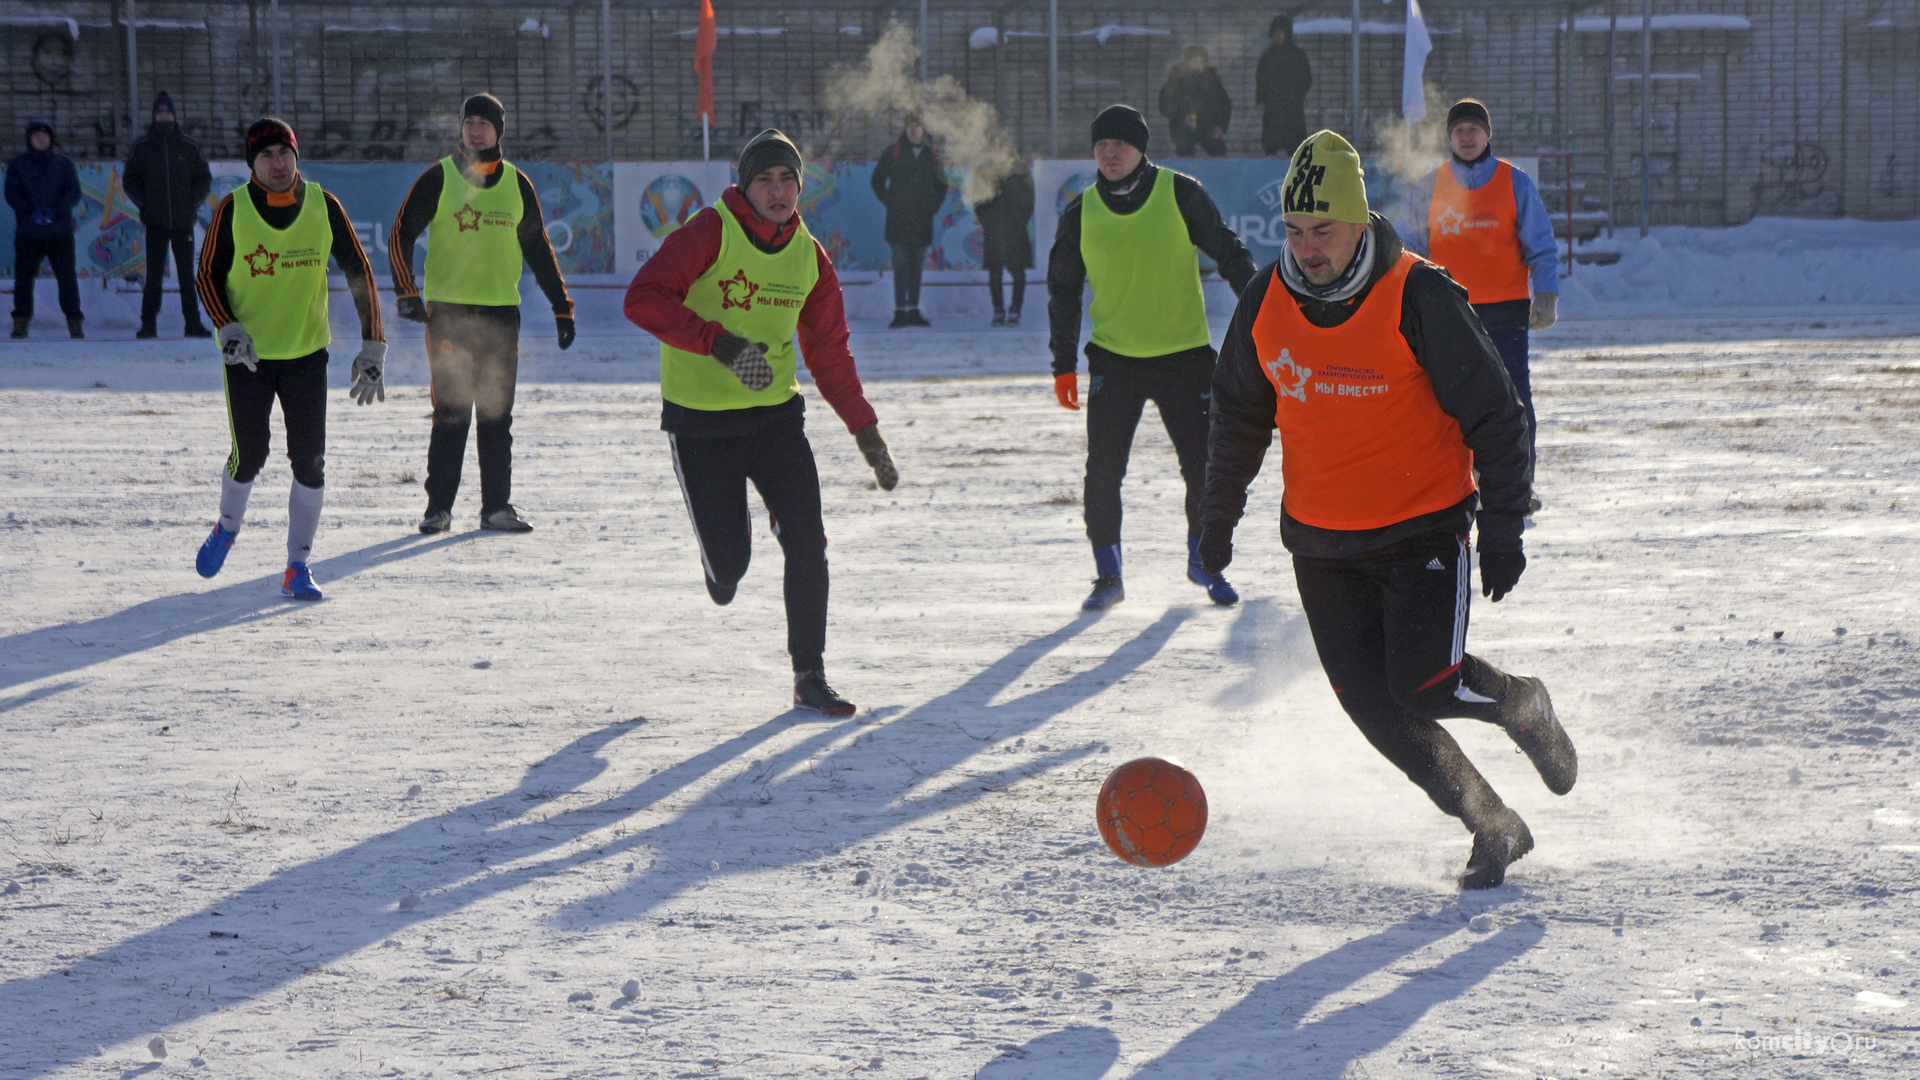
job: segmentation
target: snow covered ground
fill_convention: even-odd
[[[1543,497],[1525,579],[1507,602],[1475,605],[1471,647],[1507,669],[1543,676],[1583,754],[1579,787],[1555,799],[1497,730],[1450,725],[1539,840],[1502,889],[1463,897],[1452,885],[1469,841],[1358,737],[1320,676],[1277,536],[1277,461],[1256,489],[1231,575],[1246,601],[1219,610],[1183,580],[1179,484],[1165,435],[1144,423],[1128,488],[1129,601],[1101,619],[1076,612],[1091,572],[1077,507],[1084,435],[1048,392],[1037,298],[1017,332],[857,332],[856,348],[904,480],[877,492],[844,430],[812,399],[835,574],[829,674],[862,712],[840,723],[789,712],[776,550],[756,509],[760,560],[729,609],[709,604],[658,424],[655,350],[613,318],[606,290],[574,351],[558,355],[530,313],[519,406],[516,499],[540,531],[507,537],[473,532],[472,471],[452,535],[419,536],[428,410],[418,339],[403,330],[384,406],[332,402],[327,507],[314,568],[328,600],[301,606],[278,596],[287,476],[279,442],[223,576],[202,582],[190,562],[213,514],[226,435],[207,343],[52,340],[0,348],[0,597],[0,1076],[1027,1077],[1910,1077],[1919,1074],[1920,822],[1912,747],[1919,731],[1920,307],[1575,319],[1536,339]],[[1208,786],[1213,825],[1195,856],[1163,872],[1126,867],[1098,844],[1092,796],[1112,765],[1149,751],[1183,758]]]

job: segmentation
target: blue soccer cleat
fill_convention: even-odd
[[[1190,581],[1205,588],[1210,599],[1217,605],[1230,606],[1238,602],[1239,597],[1237,592],[1222,575],[1209,574],[1204,568],[1196,565],[1190,565],[1186,574]]]
[[[323,594],[314,583],[307,564],[303,562],[295,562],[288,565],[283,578],[282,589],[283,595],[302,601],[317,601],[323,599]]]
[[[196,570],[202,578],[212,578],[222,569],[225,560],[237,536],[237,532],[227,530],[217,523],[215,528],[199,549],[196,560]]]

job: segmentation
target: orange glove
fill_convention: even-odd
[[[1054,386],[1057,399],[1062,407],[1075,411],[1080,410],[1077,373],[1063,373],[1055,376]]]

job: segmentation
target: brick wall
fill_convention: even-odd
[[[1656,223],[1734,224],[1756,215],[1913,217],[1920,208],[1920,0],[1656,0],[1648,101],[1652,219]],[[283,0],[279,7],[281,100],[312,158],[427,160],[444,151],[463,95],[490,88],[510,106],[509,150],[523,157],[606,158],[601,5],[475,1],[447,4]],[[1580,28],[1607,17],[1609,5],[1493,0],[1426,0],[1435,45],[1426,76],[1443,98],[1472,94],[1490,103],[1503,152],[1573,151],[1580,205],[1604,209],[1611,175],[1615,222],[1640,220],[1640,34],[1616,33],[1610,71],[1606,31]],[[843,115],[825,93],[829,69],[858,59],[891,21],[917,26],[918,5],[721,0],[714,156],[727,156],[758,127],[777,123],[815,154],[870,154],[891,137],[895,119]],[[1233,154],[1258,154],[1259,115],[1252,101],[1254,71],[1274,4],[1061,0],[1061,151],[1081,152],[1088,120],[1104,104],[1125,100],[1150,113],[1160,153],[1170,149],[1167,128],[1152,108],[1168,67],[1191,43],[1206,46],[1237,107],[1228,140]],[[129,140],[125,0],[74,0],[58,4],[0,0],[0,57],[13,131],[31,115],[52,119],[67,150],[87,159],[124,156]],[[173,92],[188,128],[215,157],[236,157],[245,125],[271,108],[273,26],[268,2],[137,0],[140,125],[157,86]],[[698,157],[701,143],[690,66],[694,0],[617,0],[612,6],[612,157],[624,160]],[[994,104],[1026,154],[1049,154],[1046,5],[1038,0],[992,4],[931,1],[929,66]],[[1398,116],[1402,36],[1362,34],[1360,116],[1350,110],[1350,39],[1342,32],[1301,34],[1315,73],[1307,120],[1340,129],[1371,150],[1375,125]],[[1346,19],[1346,2],[1296,6],[1302,25]],[[1399,24],[1405,7],[1364,0],[1363,23]],[[971,50],[968,36],[983,26],[1002,32],[1000,45]],[[1741,28],[1696,28],[1685,16],[1738,17]],[[1622,19],[1638,19],[1640,0],[1616,0]]]

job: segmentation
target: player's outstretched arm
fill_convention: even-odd
[[[893,490],[900,478],[889,448],[878,427],[876,414],[864,394],[850,346],[842,292],[833,263],[815,240],[818,278],[801,310],[796,331],[801,357],[821,394],[855,438],[856,444],[872,471],[880,490]]]

